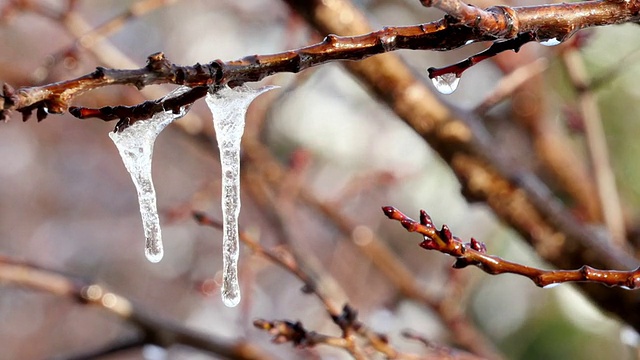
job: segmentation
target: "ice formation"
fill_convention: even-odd
[[[151,174],[152,156],[155,139],[166,126],[185,115],[189,109],[189,105],[181,108],[179,113],[175,114],[170,110],[154,114],[151,119],[138,121],[121,131],[108,134],[115,144],[126,168],[132,179],[137,191],[145,238],[145,254],[148,260],[154,263],[159,262],[163,256],[163,249],[160,225],[156,202],[156,195]],[[161,100],[181,95],[190,89],[189,87],[180,87],[171,92]]]
[[[235,307],[239,302],[241,297],[238,281],[237,263],[239,255],[238,220],[240,205],[240,144],[242,135],[244,131],[245,115],[250,104],[256,97],[276,86],[268,86],[257,89],[253,89],[245,86],[232,88],[225,86],[207,94],[206,101],[212,113],[215,131],[219,148],[222,171],[222,199],[221,197],[223,220],[223,281],[221,293],[223,302],[227,307]]]

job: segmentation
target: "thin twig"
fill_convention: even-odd
[[[425,237],[420,246],[428,250],[435,250],[456,257],[454,268],[463,268],[470,265],[475,266],[487,273],[494,275],[506,273],[510,273],[524,276],[530,279],[539,287],[548,287],[552,285],[568,282],[595,282],[611,287],[618,287],[630,290],[640,289],[640,267],[631,271],[599,270],[586,265],[576,270],[543,270],[507,261],[496,256],[487,255],[486,245],[472,238],[469,243],[464,243],[452,234],[447,225],[443,225],[441,231],[436,229],[429,215],[422,209],[419,223],[408,217],[398,210],[391,206],[384,206],[383,211],[386,216],[401,223],[404,228],[411,232],[417,232]]]

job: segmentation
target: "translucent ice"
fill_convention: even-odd
[[[212,113],[220,155],[222,171],[222,199],[221,197],[223,220],[223,282],[221,291],[223,303],[230,308],[236,306],[240,300],[237,265],[239,254],[238,225],[238,218],[240,207],[240,143],[244,128],[246,111],[251,102],[259,95],[276,87],[268,86],[257,89],[242,87],[230,88],[226,86],[213,93],[207,93],[206,101]]]
[[[156,196],[151,174],[152,154],[155,140],[161,131],[172,122],[185,115],[190,107],[181,107],[179,114],[175,114],[171,111],[156,113],[151,119],[138,121],[119,132],[112,132],[108,134],[115,144],[126,168],[132,179],[137,191],[145,238],[145,253],[148,260],[155,263],[160,261],[163,256],[163,249],[159,219],[157,211]],[[170,93],[161,100],[177,96],[189,90],[189,87],[180,87]]]

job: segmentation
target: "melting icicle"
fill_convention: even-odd
[[[548,39],[540,42],[541,45],[550,47],[559,45],[562,41],[557,38],[553,37],[555,38]]]
[[[260,94],[276,87],[268,86],[257,89],[245,87],[237,87],[233,89],[226,86],[215,93],[207,93],[206,101],[212,113],[221,160],[222,174],[222,195],[223,233],[223,281],[221,293],[223,302],[228,307],[235,307],[240,301],[240,291],[238,282],[237,265],[239,254],[238,225],[237,221],[240,208],[240,144],[242,135],[244,131],[245,115],[249,104]]]
[[[444,95],[448,95],[454,92],[457,88],[460,80],[460,76],[455,73],[445,73],[445,74],[438,76],[433,77],[431,80],[437,91]]]
[[[180,113],[175,114],[171,111],[156,113],[150,120],[138,121],[120,132],[112,132],[108,134],[115,144],[126,168],[130,174],[137,191],[145,238],[145,255],[150,262],[157,263],[163,258],[163,250],[161,232],[156,202],[156,195],[152,180],[151,173],[152,156],[155,140],[161,131],[169,124],[185,115],[189,111],[189,106],[180,108]],[[177,96],[189,90],[189,87],[181,87],[176,89],[162,99],[166,99]]]

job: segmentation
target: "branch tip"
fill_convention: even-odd
[[[396,217],[399,212],[399,211],[392,206],[383,206],[382,209],[384,215],[391,219],[398,220]]]

